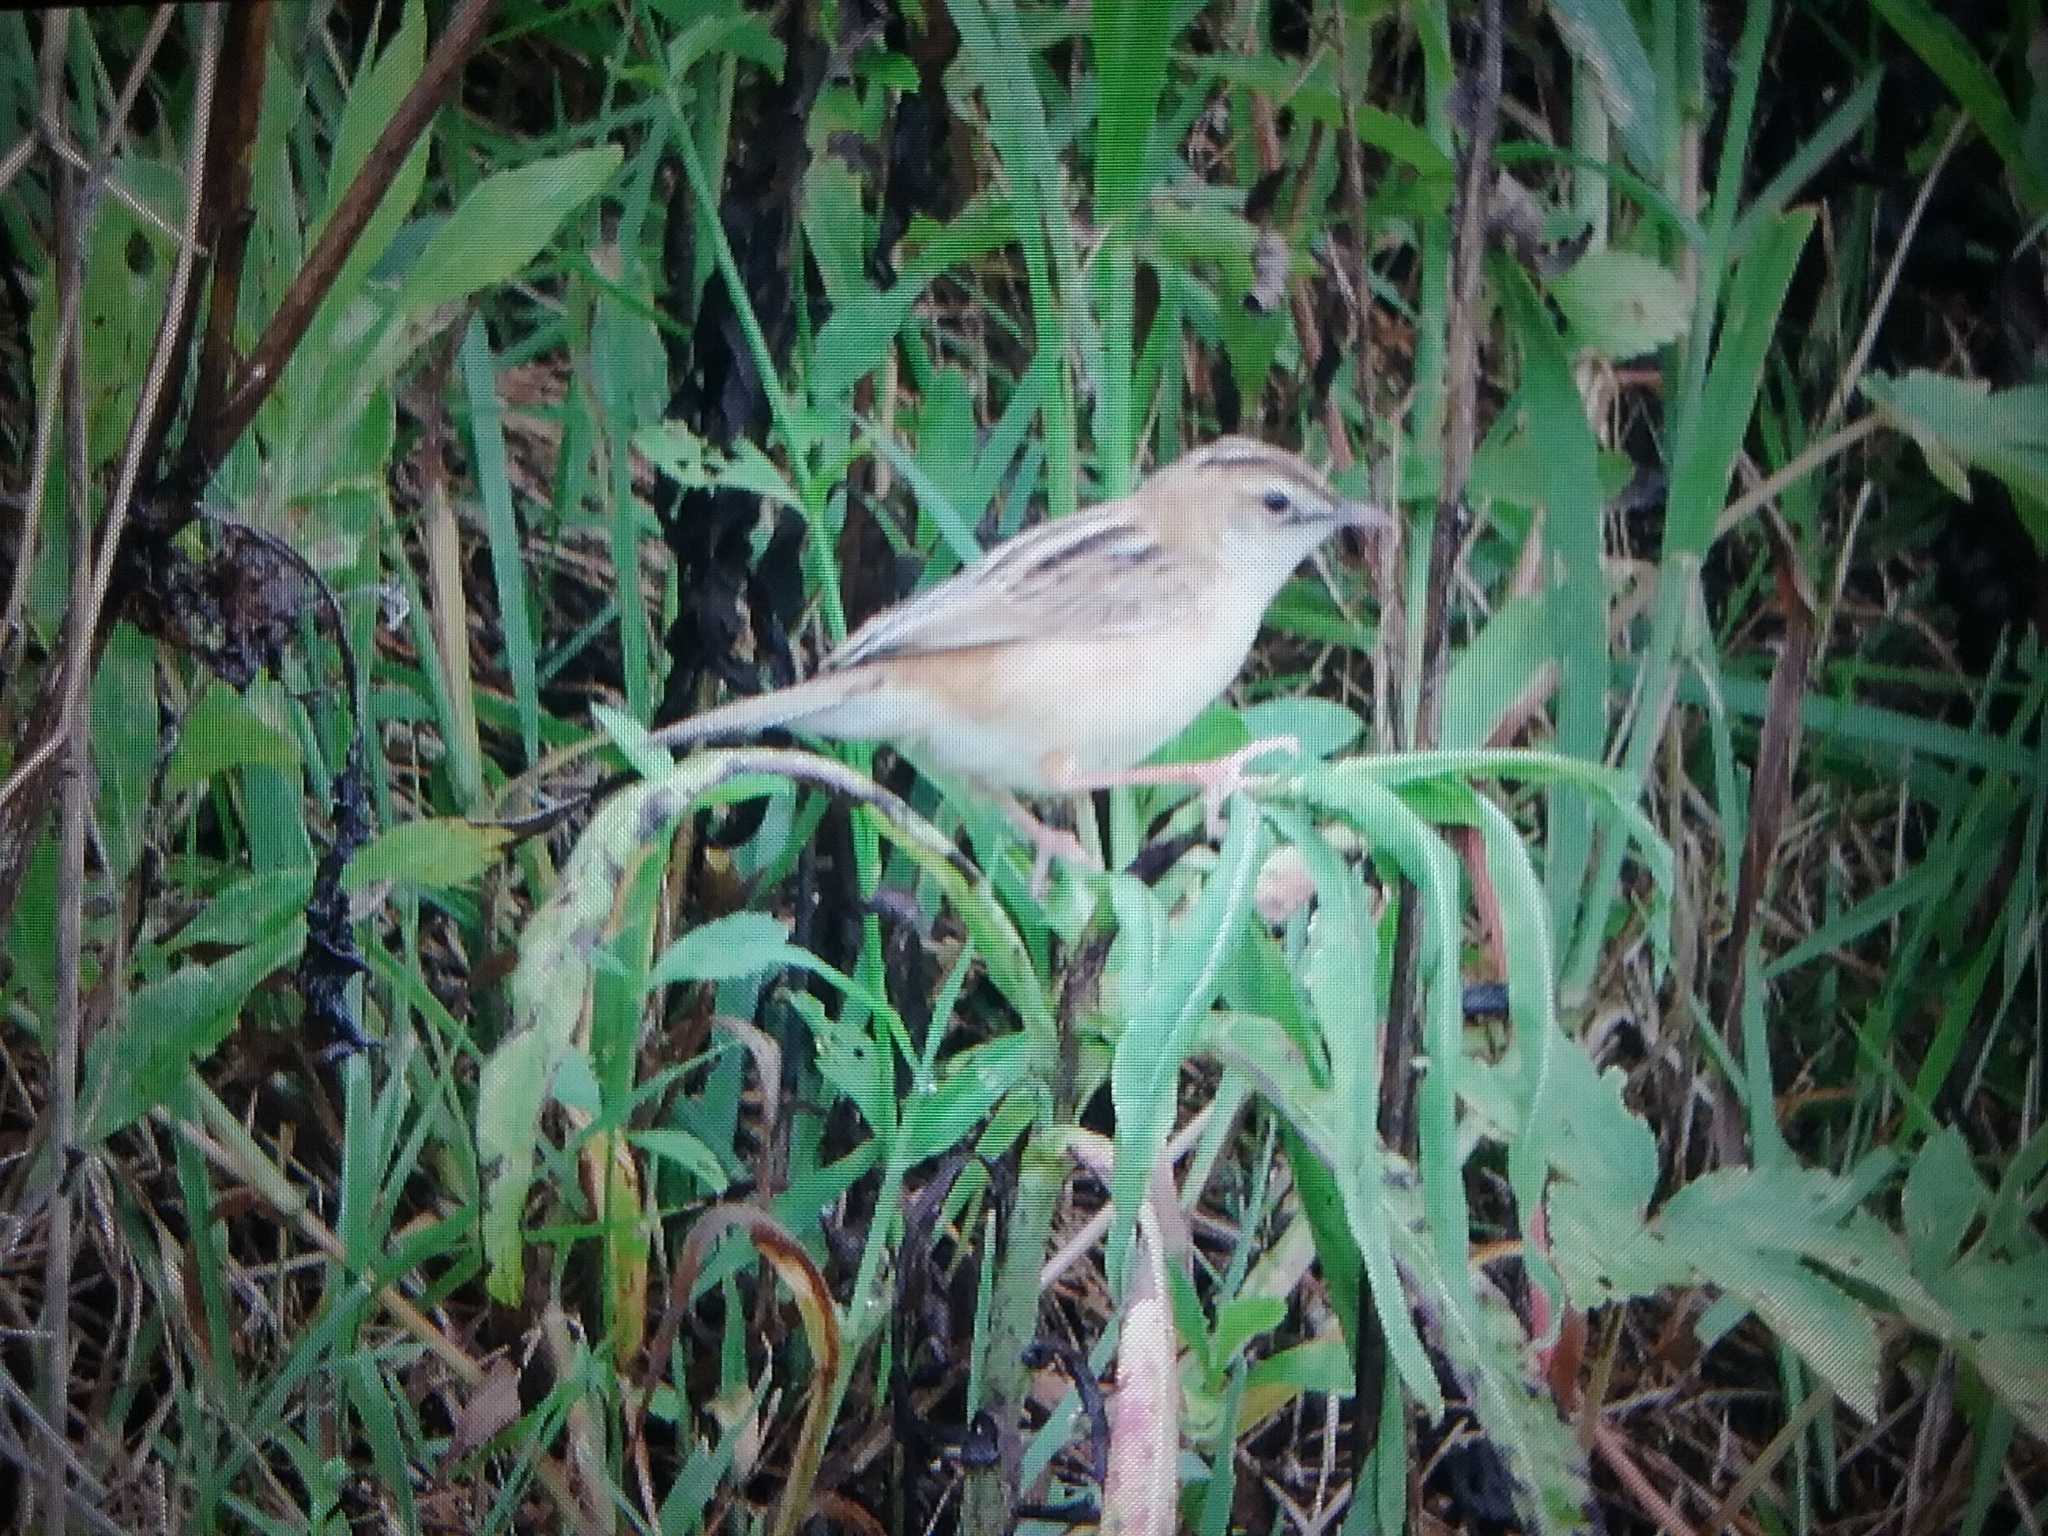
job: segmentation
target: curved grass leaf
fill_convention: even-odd
[[[540,253],[570,214],[604,187],[622,163],[622,150],[614,144],[571,152],[491,175],[473,189],[430,239],[401,287],[399,310],[424,310],[457,301],[518,274]]]
[[[1658,80],[1628,7],[1619,0],[1550,0],[1549,10],[1561,36],[1579,64],[1590,71],[1603,108],[1638,168],[1648,173],[1660,170],[1663,158]]]

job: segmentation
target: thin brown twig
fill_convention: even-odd
[[[100,1510],[108,1495],[60,1432],[48,1423],[33,1401],[7,1371],[0,1371],[0,1397],[5,1399],[10,1413],[0,1416],[0,1455],[28,1474],[45,1469],[53,1462],[70,1472],[78,1486],[65,1485],[69,1506],[92,1530],[123,1536],[122,1530]],[[14,1423],[19,1420],[48,1448],[32,1455],[26,1443],[15,1436]]]
[[[1445,353],[1449,393],[1443,431],[1444,470],[1430,552],[1423,624],[1419,695],[1412,745],[1417,750],[1433,749],[1440,736],[1449,639],[1449,597],[1463,536],[1463,502],[1475,445],[1478,374],[1479,287],[1486,235],[1493,148],[1497,136],[1502,67],[1500,0],[1484,0],[1482,46],[1461,183]],[[1414,1052],[1419,1020],[1418,962],[1422,922],[1413,884],[1403,883],[1390,981],[1391,988],[1381,1106],[1382,1132],[1390,1148],[1413,1153],[1415,1114]]]
[[[1894,244],[1893,254],[1858,341],[1820,424],[1824,430],[1841,415],[1866,366],[1880,326],[1889,309],[1906,258],[1914,244],[1918,228],[1944,167],[1971,120],[1965,115],[1958,115],[1920,185],[1913,204]]]
[[[191,280],[197,246],[195,237],[205,153],[203,141],[195,147],[186,182],[187,198],[184,229],[165,307],[130,427],[113,497],[108,506],[92,568],[88,613],[94,626],[95,650],[104,631],[101,619],[141,471],[146,426],[167,383],[174,340],[174,315]],[[5,785],[0,785],[0,807],[23,790],[29,776],[44,771],[61,742],[66,723],[74,717],[84,678],[69,678],[55,729],[21,763]],[[210,8],[202,40],[196,102],[203,113],[205,100],[213,90],[219,38],[218,6]]]
[[[0,194],[4,192],[13,179],[26,165],[32,156],[38,142],[33,135],[25,135],[0,156]]]
[[[56,440],[56,415],[61,392],[50,388],[38,402],[34,440],[29,461],[29,478],[15,558],[15,569],[4,611],[0,611],[0,678],[12,674],[26,640],[26,606],[31,574],[35,566],[42,508],[47,494],[49,469]],[[68,356],[76,346],[83,283],[60,283],[59,317],[52,345],[48,378],[60,378]],[[0,806],[6,803],[10,787],[0,784]]]
[[[239,439],[279,381],[288,362],[407,155],[459,81],[462,68],[482,39],[498,0],[464,0],[427,57],[420,75],[380,134],[241,368],[218,413],[194,424],[169,480],[169,488],[180,497],[196,495],[218,462]]]
[[[165,5],[154,15],[119,95],[111,125],[95,161],[88,168],[82,156],[64,154],[66,140],[53,108],[45,101],[42,138],[55,150],[61,163],[86,171],[88,188],[106,187],[128,206],[139,206],[139,200],[124,197],[111,174],[112,164],[127,136],[128,120],[147,78],[148,70],[177,10]],[[36,453],[32,461],[30,489],[24,507],[14,576],[0,625],[0,676],[11,672],[26,637],[25,617],[29,576],[35,565],[48,458],[48,430],[53,426],[57,395],[52,390],[40,404]],[[68,348],[74,343],[79,309],[79,289],[66,291],[49,377],[60,377]],[[10,166],[0,169],[0,191],[39,140],[35,136],[25,137],[8,156]],[[154,226],[163,227],[153,208],[146,215]],[[178,231],[165,231],[174,241]]]
[[[1714,539],[1719,539],[1821,465],[1844,452],[1880,426],[1882,420],[1874,415],[1866,415],[1807,447],[1772,474],[1729,504],[1716,520]]]
[[[1335,16],[1341,123],[1338,146],[1342,196],[1352,224],[1355,264],[1351,279],[1353,290],[1352,316],[1355,328],[1352,336],[1354,384],[1368,429],[1367,456],[1372,450],[1370,431],[1376,420],[1377,383],[1372,364],[1372,312],[1369,226],[1367,218],[1361,144],[1358,136],[1355,104],[1350,88],[1350,25],[1348,8],[1339,6]]]
[[[1629,1452],[1624,1438],[1605,1421],[1596,1421],[1593,1430],[1593,1448],[1614,1472],[1618,1480],[1636,1501],[1639,1510],[1655,1523],[1664,1536],[1698,1536],[1694,1529],[1656,1488]]]
[[[1821,1382],[1812,1388],[1805,1399],[1763,1449],[1751,1461],[1730,1487],[1701,1529],[1701,1536],[1717,1536],[1731,1524],[1740,1510],[1765,1483],[1774,1469],[1793,1451],[1812,1423],[1835,1402],[1833,1387]]]
[[[1431,545],[1423,621],[1421,681],[1412,745],[1425,751],[1439,740],[1448,648],[1450,591],[1464,532],[1463,500],[1473,454],[1478,378],[1479,291],[1502,79],[1502,18],[1499,0],[1484,0],[1483,37],[1461,185],[1445,352],[1450,394],[1443,429],[1445,462]],[[1382,1058],[1379,1112],[1380,1134],[1388,1146],[1413,1157],[1417,1131],[1417,1078],[1413,1067],[1421,1024],[1420,955],[1423,922],[1418,887],[1411,879],[1400,884]],[[1380,1436],[1378,1405],[1384,1401],[1387,1365],[1385,1338],[1362,1319],[1354,1365],[1361,1395],[1378,1400],[1362,1415],[1351,1449],[1351,1472],[1357,1487],[1365,1489],[1368,1460]],[[1411,1474],[1407,1493],[1412,1508],[1420,1486]]]
[[[159,211],[116,177],[105,177],[102,189],[138,220],[166,239],[177,239],[177,230],[167,222]],[[99,161],[88,156],[67,134],[41,136],[40,142],[58,162],[88,176],[95,175]]]
[[[109,120],[108,131],[98,149],[93,170],[95,175],[106,175],[126,142],[133,108],[149,78],[155,55],[178,11],[176,6],[162,6],[155,12],[133,59]]]
[[[234,337],[245,257],[252,224],[250,192],[258,112],[266,70],[273,5],[267,0],[232,8],[222,46],[230,77],[245,83],[242,89],[217,96],[206,123],[208,175],[200,229],[211,255],[207,323],[202,337],[191,420],[202,423],[217,416],[235,366]],[[159,448],[169,422],[154,423]],[[183,323],[189,335],[193,306],[188,305]]]
[[[65,487],[73,528],[72,592],[54,714],[36,772],[62,774],[58,853],[55,974],[50,1051],[48,1204],[44,1275],[45,1415],[60,1435],[69,1421],[73,1213],[67,1184],[76,1132],[78,1074],[81,1056],[81,988],[86,821],[91,807],[85,697],[95,655],[104,584],[95,578],[111,567],[112,548],[119,535],[121,502],[109,508],[99,570],[85,554],[92,548],[91,479],[82,348],[75,335],[94,203],[121,132],[116,125],[101,164],[84,173],[64,161],[57,177],[58,264],[74,334],[55,379],[62,396],[66,450]],[[63,135],[61,64],[72,18],[61,12],[48,19],[44,39],[42,124],[52,142]],[[68,1528],[70,1494],[66,1461],[51,1457],[44,1470],[44,1516],[54,1536]],[[212,90],[217,18],[209,13],[198,63],[197,96],[203,103]],[[145,380],[137,411],[138,422],[150,406],[152,380]],[[33,808],[18,830],[30,840],[41,814]],[[132,109],[139,81],[132,72],[121,105]],[[190,272],[190,243],[180,251],[178,271]],[[124,476],[123,493],[132,492],[132,477]]]
[[[61,1436],[70,1422],[70,1299],[72,1271],[72,1205],[68,1186],[69,1156],[75,1138],[82,960],[87,757],[77,714],[68,710],[60,715],[56,738],[64,744],[58,854],[55,969],[50,1048],[48,1179],[42,1329],[44,1347],[43,1414]],[[65,444],[65,491],[71,514],[73,549],[88,549],[91,535],[90,484],[81,344],[68,349],[64,368],[54,381],[62,396]],[[56,211],[60,281],[82,289],[90,212],[87,180],[67,166],[58,176]],[[63,665],[66,700],[78,699],[92,649],[87,561],[73,561],[71,605]],[[66,1463],[54,1458],[44,1466],[42,1493],[45,1524],[52,1536],[63,1536],[69,1522]],[[68,15],[49,19],[50,34],[68,32]]]

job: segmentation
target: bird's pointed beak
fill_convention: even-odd
[[[1385,529],[1392,526],[1393,520],[1389,510],[1375,503],[1361,500],[1342,500],[1337,505],[1337,513],[1340,526],[1372,531]]]

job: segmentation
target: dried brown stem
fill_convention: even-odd
[[[1463,501],[1475,444],[1478,373],[1479,285],[1486,238],[1493,151],[1497,137],[1502,73],[1502,24],[1499,0],[1484,0],[1482,53],[1472,103],[1470,135],[1463,163],[1446,341],[1448,393],[1444,433],[1444,469],[1430,552],[1422,640],[1421,677],[1412,748],[1429,751],[1439,742],[1448,652],[1450,590],[1464,532]],[[1417,981],[1421,915],[1413,884],[1403,884],[1391,973],[1391,991],[1382,1093],[1382,1132],[1390,1147],[1412,1156],[1415,1130],[1415,1086],[1412,1069],[1420,1014]]]
[[[429,54],[421,74],[379,136],[245,362],[216,414],[195,420],[168,486],[179,500],[196,495],[222,457],[234,446],[269,396],[402,163],[456,85],[463,67],[481,40],[498,0],[465,0]]]

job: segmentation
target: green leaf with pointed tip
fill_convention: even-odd
[[[419,311],[454,302],[512,277],[526,267],[551,240],[569,215],[603,188],[621,164],[622,150],[609,145],[566,153],[492,175],[476,186],[431,238],[401,288],[399,310]]]
[[[1095,183],[1098,214],[1105,223],[1127,217],[1141,200],[1147,157],[1172,36],[1161,15],[1157,0],[1094,0],[1092,14],[1097,96],[1095,151]]]
[[[210,1055],[233,1029],[243,1003],[258,984],[290,963],[305,942],[305,923],[295,916],[263,938],[212,963],[182,966],[164,978],[141,987],[130,999],[123,1023],[96,1036],[86,1054],[87,1114],[84,1142],[94,1144],[131,1124],[171,1098],[188,1067]]]
[[[1657,76],[1628,7],[1620,0],[1549,0],[1550,15],[1579,66],[1590,70],[1600,101],[1635,165],[1647,174],[1662,169]]]
[[[790,943],[788,925],[768,913],[741,910],[688,931],[667,948],[649,973],[650,988],[689,981],[728,981],[808,962],[813,957]]]
[[[2030,163],[2024,135],[1995,73],[1957,23],[1923,0],[1872,0],[1872,8],[1896,31],[1955,97],[1998,154],[2034,214],[2048,207],[2048,187],[2041,170]]]
[[[246,696],[217,681],[209,684],[197,703],[187,715],[166,776],[166,789],[176,795],[237,768],[257,765],[284,768],[295,768],[301,759],[297,740],[267,716],[261,706],[274,701],[273,685],[257,684]]]
[[[453,889],[471,884],[496,862],[514,837],[508,828],[480,825],[461,818],[430,818],[403,823],[379,834],[351,860],[344,878],[345,889],[356,891],[382,880],[400,881],[428,889]]]

